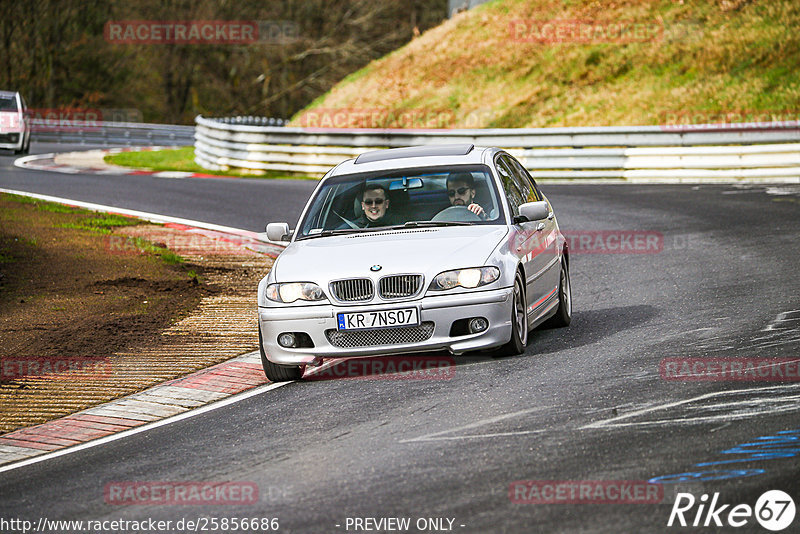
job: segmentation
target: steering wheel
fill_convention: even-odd
[[[482,221],[481,217],[474,213],[464,206],[451,206],[436,214],[431,220],[433,221],[454,222],[478,222]]]

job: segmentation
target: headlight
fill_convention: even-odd
[[[265,292],[268,299],[276,302],[287,303],[291,303],[299,300],[314,301],[318,301],[326,299],[325,295],[320,287],[316,284],[309,282],[300,282],[296,283],[275,283],[268,285]]]
[[[462,287],[470,289],[482,286],[496,281],[500,275],[500,269],[491,265],[486,267],[462,269],[443,272],[437,275],[432,282],[428,289],[438,291],[452,289],[458,287]]]

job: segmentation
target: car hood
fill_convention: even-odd
[[[15,111],[0,111],[0,132],[19,132],[21,128],[20,113]]]
[[[504,226],[474,226],[408,229],[370,232],[308,239],[292,243],[281,253],[274,266],[275,280],[279,282],[296,281],[309,281],[322,284],[335,279],[353,277],[369,277],[375,279],[390,274],[423,273],[428,281],[441,271],[458,268],[482,266],[509,230]],[[382,266],[376,273],[369,269],[374,266]]]

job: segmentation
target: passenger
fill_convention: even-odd
[[[455,172],[448,175],[446,184],[448,196],[451,206],[463,206],[483,219],[488,218],[485,210],[478,204],[473,201],[476,194],[474,177],[468,172]]]
[[[360,228],[385,226],[393,224],[387,214],[389,207],[389,201],[386,188],[377,183],[367,183],[362,194],[361,207],[364,213],[354,222]]]

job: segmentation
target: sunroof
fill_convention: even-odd
[[[475,146],[472,144],[450,144],[446,145],[433,145],[408,147],[380,150],[367,152],[360,155],[355,159],[355,164],[367,163],[395,159],[419,157],[440,156],[461,156],[469,154]]]

